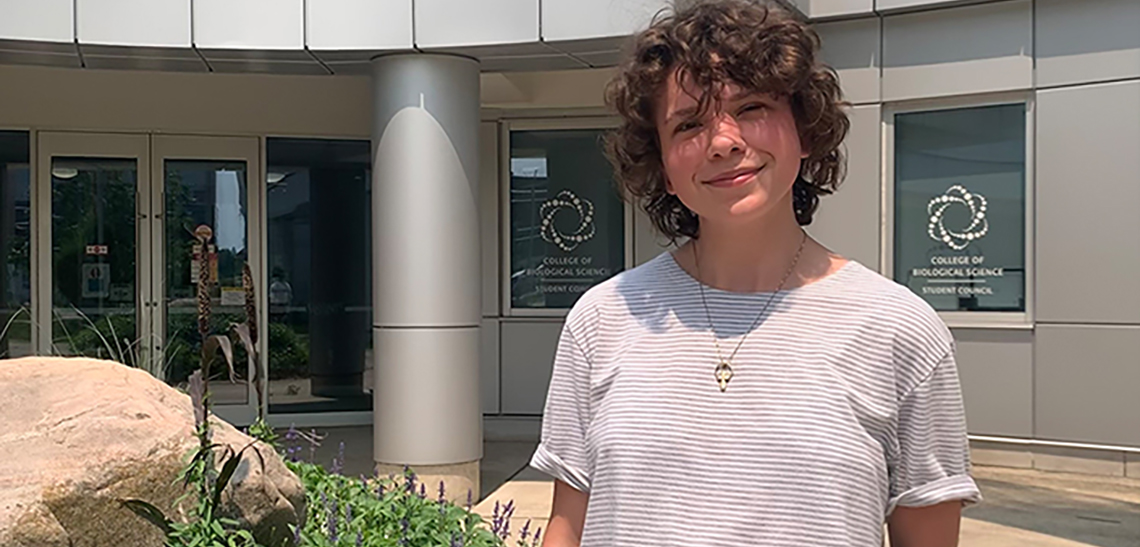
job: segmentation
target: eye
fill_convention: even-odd
[[[689,131],[700,127],[700,121],[693,119],[695,120],[687,120],[680,123],[674,128],[674,134],[677,134]]]
[[[743,106],[739,111],[740,115],[747,112],[768,110],[768,105],[760,102],[755,102],[753,103],[749,103]]]

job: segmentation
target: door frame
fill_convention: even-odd
[[[265,237],[263,209],[264,180],[260,139],[254,135],[248,137],[64,131],[36,131],[32,140],[33,167],[32,196],[32,272],[33,346],[39,355],[53,355],[52,326],[53,319],[52,192],[51,160],[55,157],[78,157],[132,159],[136,160],[136,321],[139,338],[147,340],[141,351],[162,350],[165,334],[165,229],[165,160],[199,160],[242,161],[246,163],[247,230],[248,260],[254,280],[259,325],[266,325],[266,292],[260,285],[264,273]],[[245,405],[215,405],[212,411],[235,426],[251,423],[266,411],[266,400],[258,401],[254,387],[250,385]],[[267,336],[262,332],[257,344],[259,375],[262,393],[267,393]]]
[[[148,336],[151,318],[146,300],[150,290],[150,272],[141,252],[151,236],[144,206],[151,190],[149,141],[146,134],[59,132],[39,131],[36,135],[36,146],[33,214],[35,228],[32,235],[34,279],[32,290],[32,302],[35,318],[33,332],[34,346],[40,355],[53,355],[52,325],[54,321],[52,291],[53,282],[52,227],[52,158],[57,157],[78,157],[132,159],[136,160],[136,245],[135,250],[136,284],[136,335],[141,338]]]
[[[247,258],[254,281],[258,325],[265,325],[266,292],[260,285],[263,278],[263,259],[262,196],[264,192],[264,177],[261,173],[260,146],[258,137],[182,135],[163,135],[151,135],[151,175],[152,185],[150,211],[160,211],[153,220],[152,237],[149,249],[152,257],[153,319],[155,349],[160,350],[165,344],[166,247],[165,242],[165,161],[170,160],[207,160],[244,162],[246,166],[246,224]],[[248,385],[246,405],[214,405],[213,412],[231,424],[250,424],[259,416],[265,416],[266,401],[258,401],[257,392],[254,386]],[[267,337],[263,331],[258,338],[257,346],[259,375],[247,370],[247,378],[259,377],[260,393],[267,393]],[[235,368],[244,365],[235,362]]]

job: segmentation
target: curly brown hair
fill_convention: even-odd
[[[622,198],[639,205],[648,215],[658,231],[676,241],[680,236],[698,238],[700,219],[675,196],[668,193],[656,122],[657,103],[668,77],[688,78],[701,91],[697,109],[705,111],[729,82],[750,91],[788,98],[806,156],[792,190],[795,213],[800,226],[810,224],[821,195],[834,193],[844,174],[844,154],[839,148],[850,126],[836,72],[817,60],[821,40],[813,29],[781,7],[744,0],[699,1],[654,21],[648,29],[633,37],[629,54],[606,89],[606,103],[622,117],[621,126],[605,136],[604,147],[613,168]]]

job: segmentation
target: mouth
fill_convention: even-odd
[[[753,179],[763,168],[763,166],[755,168],[738,169],[720,174],[713,178],[704,181],[704,184],[718,188],[729,188],[742,185]]]

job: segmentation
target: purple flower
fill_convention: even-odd
[[[338,539],[337,521],[338,513],[336,500],[334,497],[331,501],[331,507],[329,508],[328,529],[328,537],[333,544],[337,543]]]
[[[471,511],[473,504],[473,494],[471,489],[469,489],[467,494],[466,509],[469,513]]]
[[[400,520],[401,532],[401,536],[399,540],[399,545],[406,545],[408,542],[409,528],[410,524],[408,520],[405,518]]]
[[[301,541],[301,528],[300,524],[294,525],[294,545],[299,546]]]
[[[342,441],[339,446],[338,456],[333,459],[332,467],[331,472],[334,474],[339,474],[343,471],[344,455],[344,442]]]
[[[520,532],[520,540],[525,542],[529,534],[529,529],[531,522],[529,518],[524,525]]]
[[[450,547],[463,547],[462,539],[458,532],[454,532],[452,536]]]
[[[439,500],[441,503],[445,501],[445,486],[444,481],[440,480],[439,493]]]
[[[536,531],[533,538],[533,543],[531,544],[537,547],[540,543],[540,538],[542,530],[540,526]]]
[[[357,530],[356,537],[356,547],[362,547],[363,543],[363,537],[362,532],[358,531]]]
[[[426,485],[422,483],[421,482],[420,487],[419,497],[422,499],[426,498]]]

